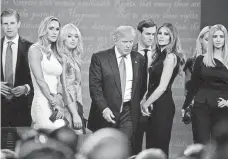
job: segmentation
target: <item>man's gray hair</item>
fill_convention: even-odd
[[[114,31],[112,35],[113,41],[116,42],[121,38],[128,34],[130,34],[134,37],[136,36],[136,32],[134,28],[131,26],[121,26],[117,27]]]

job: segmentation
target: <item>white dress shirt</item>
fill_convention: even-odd
[[[14,43],[11,46],[12,50],[13,62],[13,84],[15,83],[15,79],[16,67],[17,61],[18,51],[18,47],[19,35],[17,34],[15,38],[13,40],[9,40],[5,35],[3,44],[2,57],[2,62],[3,74],[5,78],[5,67],[6,51],[8,46],[8,42],[11,41]],[[27,87],[27,93],[25,94],[28,94],[30,90],[30,86],[28,84],[24,85]]]
[[[139,42],[138,45],[138,52],[142,55],[143,55],[144,57],[145,53],[144,49],[148,49],[147,56],[148,54],[148,69],[153,61],[152,57],[153,57],[152,49],[151,45],[149,48],[144,48]]]
[[[131,56],[129,53],[124,60],[125,60],[126,70],[126,81],[125,92],[123,98],[123,102],[127,102],[131,100],[132,89],[133,75],[132,63]],[[115,52],[118,64],[118,67],[122,58],[121,56],[122,56],[119,52],[115,46]]]

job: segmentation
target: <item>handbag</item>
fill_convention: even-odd
[[[185,110],[184,115],[182,119],[182,122],[185,124],[190,124],[192,120],[192,110],[194,102],[193,100],[192,102]]]
[[[55,109],[51,116],[50,115],[49,120],[53,122],[53,123],[59,118],[56,117],[58,112],[58,109]],[[68,126],[69,124],[69,122],[65,117],[61,119],[65,120],[63,121],[65,122],[65,126]]]

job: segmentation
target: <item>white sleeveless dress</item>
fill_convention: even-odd
[[[34,97],[32,102],[31,111],[31,116],[33,121],[32,126],[33,127],[37,129],[41,128],[50,129],[55,129],[59,127],[48,119],[51,116],[52,112],[50,104],[47,99],[43,94],[39,87],[35,78],[30,68],[31,73],[32,81],[34,89]],[[43,58],[41,62],[41,70],[42,68],[44,78],[48,86],[51,93],[56,94],[57,94],[57,90],[59,78],[62,73],[62,66],[59,62],[54,54],[51,54],[50,59],[47,59],[47,57],[45,53],[40,49],[41,52],[43,56]],[[31,47],[35,47],[35,44],[34,46]]]

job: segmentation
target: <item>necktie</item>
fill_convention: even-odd
[[[6,51],[5,67],[5,81],[7,82],[8,86],[12,88],[13,86],[13,56],[11,45],[12,47],[13,42],[11,41],[9,41],[8,44]]]
[[[148,54],[147,54],[149,50],[148,49],[144,49],[145,55],[144,53],[145,60],[144,71],[143,75],[144,74],[145,79],[145,83],[147,84],[148,78]],[[148,88],[144,88],[145,92],[147,89]],[[146,85],[146,86],[147,86],[148,85]]]
[[[122,98],[124,101],[124,97],[126,82],[126,69],[125,60],[126,56],[121,56],[121,60],[119,66],[120,77],[121,83],[122,94]],[[123,105],[121,105],[120,113],[121,111],[122,113],[122,109]]]

